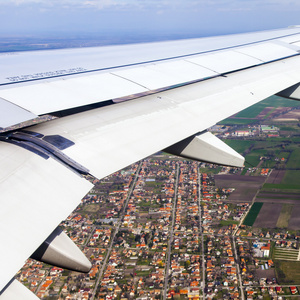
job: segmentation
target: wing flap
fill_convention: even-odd
[[[255,58],[238,52],[233,50],[226,50],[220,52],[207,54],[200,56],[188,58],[187,61],[203,66],[220,74],[222,74],[236,70],[242,69],[261,64],[261,61]]]
[[[38,116],[20,107],[15,104],[9,102],[2,98],[0,98],[0,127],[4,128],[23,122],[33,119],[37,117]]]
[[[284,46],[276,43],[277,42],[270,42],[268,43],[260,43],[260,44],[243,47],[238,48],[236,51],[255,58],[264,62],[269,62],[275,60],[280,59],[294,55],[298,54],[295,50],[290,48],[289,45]]]
[[[74,173],[61,164],[51,158],[45,159],[29,151],[12,144],[1,142],[0,153],[0,161],[1,165],[0,178],[0,187],[2,200],[0,214],[0,239],[5,242],[5,247],[0,247],[0,268],[6,272],[1,272],[0,277],[0,291],[23,265],[26,260],[57,226],[63,220],[72,212],[80,202],[81,198],[91,189],[92,185],[88,181]]]
[[[6,288],[0,296],[1,296],[1,300],[14,300],[18,299],[27,300],[39,300],[39,298],[34,294],[26,287],[21,283],[18,280],[14,279]]]
[[[118,98],[147,91],[149,90],[130,81],[111,74],[104,74],[91,74],[81,77],[67,78],[61,78],[55,81],[51,80],[40,82],[36,84],[29,84],[13,88],[9,87],[5,89],[0,90],[0,96],[17,105],[31,111],[35,114],[39,115],[67,109],[71,107],[76,107],[98,102],[105,101],[109,99]]]
[[[202,66],[191,63],[183,60],[157,64],[152,64],[142,67],[124,70],[113,73],[117,75],[127,79],[140,85],[145,87],[150,90],[154,90],[166,87],[168,87],[193,81],[215,76],[219,74],[206,68]]]

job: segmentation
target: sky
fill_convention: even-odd
[[[295,0],[0,0],[0,37],[19,36],[52,36],[73,37],[83,35],[147,35],[183,37],[202,36],[225,34],[280,28],[300,24],[300,0]]]

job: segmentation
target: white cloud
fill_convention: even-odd
[[[139,1],[125,0],[72,0],[50,0],[52,1],[46,0],[1,0],[0,5],[19,5],[34,4],[34,3],[43,5],[48,6],[63,6],[68,5],[76,7],[81,6],[92,6],[101,8],[106,7],[120,5],[118,6],[131,5],[135,4],[138,6]]]
[[[182,9],[186,10],[193,9],[208,9],[213,8],[220,11],[239,11],[256,10],[260,8],[266,9],[269,8],[273,10],[288,10],[300,8],[300,0],[50,0],[0,0],[0,5],[9,5],[18,6],[35,4],[41,7],[49,8],[49,7],[90,8],[95,8],[100,10],[109,8],[122,9],[155,9],[158,11],[162,11],[176,9]]]
[[[83,5],[92,6],[96,7],[100,9],[105,8],[103,7],[111,6],[115,5],[115,1],[111,0],[87,0],[83,2]]]

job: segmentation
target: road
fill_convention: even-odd
[[[205,299],[205,283],[206,285],[205,276],[206,278],[205,269],[205,260],[204,237],[202,227],[202,216],[201,197],[201,174],[199,168],[198,171],[198,204],[199,222],[199,227],[201,238],[201,244],[202,262],[202,292],[203,298],[201,299]]]
[[[96,292],[103,274],[104,270],[106,269],[106,265],[110,255],[113,245],[115,237],[118,232],[121,225],[122,220],[125,214],[128,203],[134,189],[137,179],[138,178],[142,163],[142,161],[141,160],[137,169],[136,173],[135,178],[131,186],[121,213],[120,216],[119,220],[116,225],[114,232],[111,236],[110,244],[108,250],[97,278],[97,280],[95,284],[95,288],[90,299],[93,300],[95,299]]]
[[[237,271],[237,276],[238,278],[240,291],[241,297],[242,300],[245,300],[244,291],[242,281],[240,269],[238,256],[237,253],[236,245],[235,241],[235,237],[233,236],[232,235],[232,240],[234,252],[235,259],[236,263]]]
[[[234,251],[235,258],[237,269],[237,273],[239,284],[240,291],[241,297],[242,300],[245,300],[245,298],[243,286],[242,282],[240,269],[238,256],[237,254],[235,238],[237,232],[251,208],[254,203],[257,196],[260,190],[260,187],[255,194],[252,200],[252,202],[248,210],[243,216],[240,221],[239,224],[235,230],[232,234],[232,239]],[[266,178],[264,182],[265,184],[266,182],[272,171],[271,171]]]
[[[93,230],[92,228],[91,232],[85,242],[82,248],[84,249],[85,246],[86,248],[86,246],[90,240],[90,239],[94,233],[96,228],[98,227],[94,226],[93,225]]]
[[[174,199],[172,211],[172,218],[171,222],[170,235],[168,243],[167,262],[166,268],[165,271],[165,280],[163,296],[163,300],[166,300],[167,298],[168,283],[169,279],[170,267],[171,254],[171,250],[173,239],[173,232],[175,220],[175,215],[177,199],[178,184],[179,172],[179,167],[177,163],[176,178],[174,192]]]

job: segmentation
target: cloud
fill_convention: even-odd
[[[300,8],[300,0],[50,0],[0,0],[0,6],[7,5],[14,6],[18,6],[36,4],[42,7],[61,7],[84,8],[95,8],[101,10],[109,8],[118,9],[141,9],[141,10],[150,8],[159,10],[160,9],[198,9],[200,8],[205,9],[214,8],[218,10],[245,10],[263,8],[269,7],[273,9],[279,9],[286,8],[284,9]]]
[[[282,27],[299,23],[300,0],[295,0],[0,0],[0,31],[25,30],[46,30],[50,31],[64,30],[83,31],[108,31],[115,30],[115,32],[124,31],[140,31],[144,30],[159,32],[164,30],[171,32],[191,31],[224,32],[233,32],[245,30],[255,30]]]
[[[111,0],[87,0],[83,2],[83,5],[89,6],[93,6],[98,8],[101,9],[107,7],[116,5],[115,1]]]
[[[16,6],[22,5],[39,4],[45,6],[65,6],[82,7],[86,6],[102,8],[106,7],[117,6],[123,6],[136,4],[137,7],[138,5],[139,1],[125,0],[71,0],[50,0],[52,1],[46,0],[1,0],[0,5],[18,5]]]

